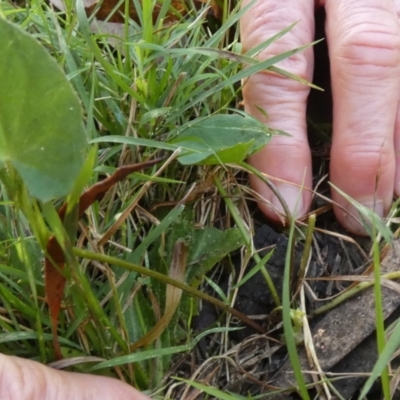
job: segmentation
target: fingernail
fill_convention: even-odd
[[[356,234],[363,235],[367,234],[366,225],[371,226],[371,221],[367,221],[365,217],[361,216],[358,210],[353,205],[349,204],[346,209],[347,213],[345,217],[345,224],[347,229],[352,232]],[[384,215],[384,208],[383,201],[379,199],[373,199],[371,200],[366,200],[358,202],[364,206],[372,210],[382,219]]]
[[[303,206],[304,202],[303,201],[303,197],[300,189],[294,185],[284,184],[276,184],[276,188],[285,201],[289,209],[292,214],[296,218],[304,214]],[[281,203],[275,195],[272,200],[273,205],[277,211],[285,215],[287,215]]]

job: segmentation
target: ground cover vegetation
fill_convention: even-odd
[[[328,393],[335,388],[324,373],[311,385],[303,372],[297,345],[304,340],[311,349],[303,281],[311,259],[315,217],[297,225],[289,218],[287,252],[279,286],[271,277],[267,266],[274,250],[260,251],[253,244],[255,203],[260,198],[248,188],[245,172],[261,175],[246,163],[245,158],[267,144],[272,135],[286,133],[273,131],[241,111],[240,82],[250,75],[266,69],[297,79],[274,65],[302,48],[259,62],[256,53],[292,28],[288,28],[247,54],[242,54],[237,24],[244,10],[237,2],[120,1],[89,6],[81,2],[49,3],[37,0],[24,4],[0,0],[0,8],[0,272],[0,352],[29,358],[61,368],[88,373],[98,373],[122,379],[155,398],[261,398],[275,389],[245,369],[257,362],[256,355],[261,350],[271,370],[275,353],[286,348],[301,398],[310,398],[306,385]],[[385,399],[394,391],[387,365],[399,343],[398,324],[386,345],[379,265],[381,244],[394,241],[389,225],[395,222],[396,204],[386,224],[360,206],[359,211],[371,233],[375,273],[373,281],[365,279],[364,286],[374,286],[379,359],[359,398],[365,396],[375,379],[380,376]],[[258,273],[275,306],[262,323],[234,308],[239,289]],[[195,322],[206,303],[221,310],[211,323],[201,329]],[[238,330],[235,321],[261,334],[236,344],[230,334]],[[293,275],[295,244],[301,243],[299,272]],[[231,384],[240,375],[247,378],[235,386]],[[264,344],[256,349],[253,342],[262,340]],[[112,20],[119,25],[105,25]]]

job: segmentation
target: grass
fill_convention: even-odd
[[[120,166],[160,156],[168,157],[164,164],[132,176],[117,185],[99,202],[94,204],[80,222],[76,243],[70,243],[55,213],[55,205],[39,203],[27,198],[19,205],[2,186],[0,194],[0,351],[75,371],[97,373],[122,379],[156,398],[184,398],[190,390],[202,390],[212,398],[230,399],[253,398],[246,383],[228,392],[230,382],[241,376],[233,366],[238,360],[250,363],[255,341],[264,340],[264,356],[271,360],[280,345],[264,336],[253,338],[235,346],[227,334],[234,329],[232,318],[246,319],[232,310],[238,289],[254,273],[260,270],[278,307],[282,301],[284,336],[302,398],[308,398],[306,383],[298,361],[293,315],[298,308],[305,307],[302,279],[291,281],[295,242],[306,242],[300,274],[305,274],[312,245],[313,222],[305,233],[291,221],[290,238],[286,262],[283,296],[277,291],[265,265],[271,255],[261,256],[254,248],[254,195],[248,187],[242,171],[259,173],[246,164],[184,165],[177,162],[179,152],[167,152],[168,143],[193,122],[216,114],[230,114],[241,107],[240,81],[253,73],[268,68],[284,73],[273,64],[299,50],[292,51],[261,63],[251,59],[262,47],[242,56],[237,23],[243,12],[235,2],[224,2],[221,21],[210,21],[206,6],[196,12],[190,3],[189,14],[172,24],[163,23],[169,12],[168,1],[153,21],[151,2],[133,0],[138,16],[137,22],[125,17],[119,36],[94,30],[92,17],[88,18],[81,4],[75,7],[68,3],[66,12],[60,12],[39,0],[33,0],[26,6],[0,0],[0,12],[7,19],[17,24],[44,45],[65,72],[79,96],[84,111],[86,132],[92,144],[95,169],[88,162],[85,172],[93,184]],[[58,235],[69,258],[68,279],[58,329],[64,361],[54,361],[51,324],[45,298],[42,263],[47,229]],[[205,299],[225,311],[215,325],[199,333],[194,330],[193,321]],[[377,303],[379,349],[385,364],[387,360],[381,306]],[[195,346],[207,337],[215,343],[209,358],[202,363]],[[177,256],[176,244],[183,240],[187,245],[187,263]],[[218,276],[224,271],[230,275],[230,285],[226,290],[218,286]],[[375,375],[382,373],[383,391],[388,399],[389,381],[387,371],[382,367]],[[230,253],[241,249],[240,272],[236,272]],[[389,238],[388,231],[380,224],[373,236]],[[374,240],[374,258],[378,277],[379,247]],[[214,288],[214,298],[205,292],[204,281]],[[83,177],[70,198],[78,196]],[[122,2],[127,17],[130,2]],[[277,39],[286,30],[262,45]],[[301,301],[292,294],[300,292]],[[259,381],[258,391],[266,382]],[[379,299],[379,287],[374,287]]]

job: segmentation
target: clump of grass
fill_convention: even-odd
[[[209,255],[213,243],[200,251],[186,275],[187,283],[197,287],[203,279],[203,273],[232,248],[242,242],[241,235],[232,230],[220,238],[215,228],[229,228],[231,220],[224,210],[224,203],[210,177],[216,177],[229,192],[235,191],[236,206],[248,213],[234,169],[218,166],[179,166],[172,157],[161,167],[144,174],[136,174],[115,188],[100,202],[92,207],[81,222],[77,242],[77,248],[87,248],[104,256],[97,260],[87,254],[83,261],[72,261],[59,324],[61,349],[70,369],[86,372],[97,370],[103,374],[121,378],[143,390],[151,390],[162,387],[172,355],[192,348],[195,342],[191,329],[191,320],[197,312],[197,300],[185,295],[168,328],[145,348],[130,355],[130,347],[155,326],[168,306],[165,283],[149,275],[121,268],[109,261],[117,258],[169,276],[175,241],[182,238],[189,243],[207,240],[200,235],[203,231],[225,246]],[[190,14],[172,25],[164,25],[162,21],[168,10],[167,6],[154,23],[143,24],[127,19],[121,37],[91,31],[92,16],[88,19],[82,7],[69,6],[63,13],[42,2],[33,1],[26,8],[9,3],[1,4],[4,16],[30,33],[45,46],[64,70],[79,96],[84,110],[86,130],[90,140],[106,135],[165,141],[175,136],[196,118],[228,112],[230,108],[239,108],[240,80],[251,72],[243,73],[241,60],[229,60],[218,51],[234,50],[239,54],[238,32],[235,28],[241,12],[238,7],[223,21],[221,27],[212,32],[207,25],[205,9]],[[33,227],[22,213],[29,208],[41,209],[34,201],[21,208],[10,199],[2,186],[2,256],[0,289],[4,312],[0,320],[2,328],[1,350],[6,353],[39,360],[45,363],[52,361],[54,356],[51,341],[51,326],[46,305],[42,273],[43,245],[34,234],[42,229],[40,218]],[[149,158],[161,152],[151,148],[130,146],[123,144],[98,146],[98,161],[92,177],[93,182],[100,180],[100,174],[109,173],[119,166]],[[54,209],[49,205],[41,205],[46,222],[62,236],[63,229],[54,218]],[[152,21],[150,2],[134,2],[141,21]],[[57,363],[52,366],[65,367],[66,363]],[[92,362],[105,361],[93,368]],[[245,229],[251,230],[251,220]]]
[[[247,197],[253,193],[243,184],[242,171],[252,168],[241,162],[240,169],[230,165],[181,165],[176,160],[178,153],[168,154],[168,161],[146,173],[138,173],[118,185],[90,210],[80,224],[75,249],[70,242],[71,264],[59,327],[60,342],[65,360],[52,366],[84,372],[94,372],[123,379],[159,399],[188,392],[190,386],[207,393],[214,398],[244,398],[246,389],[238,395],[222,391],[230,376],[237,377],[230,368],[234,357],[247,345],[250,349],[243,359],[245,363],[255,340],[267,341],[266,357],[271,357],[279,347],[261,336],[233,348],[229,338],[231,310],[239,286],[254,273],[261,270],[277,304],[281,303],[280,293],[276,292],[264,266],[269,256],[261,258],[253,248],[252,237],[254,229]],[[168,25],[162,23],[170,10],[166,1],[157,19],[153,22],[151,2],[134,2],[139,18],[136,22],[126,17],[119,36],[94,30],[94,16],[88,17],[79,1],[77,7],[68,4],[63,13],[38,0],[34,0],[26,7],[4,2],[0,4],[2,15],[36,37],[56,59],[79,95],[84,112],[87,137],[98,144],[97,161],[91,180],[96,183],[102,174],[111,172],[120,166],[167,154],[162,148],[129,145],[129,141],[108,142],[100,138],[106,136],[168,142],[197,120],[217,113],[225,114],[241,108],[240,80],[267,67],[285,73],[272,65],[298,49],[260,64],[251,58],[261,47],[242,57],[237,24],[244,10],[225,1],[220,25],[213,28],[208,25],[206,7]],[[51,325],[44,299],[45,295],[42,273],[43,244],[34,234],[43,228],[38,217],[35,227],[1,186],[0,201],[0,295],[2,302],[0,317],[0,351],[48,363],[53,360]],[[228,313],[218,326],[200,334],[192,331],[192,322],[197,313],[201,295],[195,293],[207,272],[230,251],[240,247],[242,252],[240,273],[235,277],[232,261],[227,257],[225,267],[232,272],[232,283],[228,294],[209,280],[220,299],[211,300]],[[291,239],[287,258],[282,306],[285,337],[300,393],[307,399],[307,389],[297,358],[292,312],[297,308],[293,295],[300,289],[311,246],[312,224],[306,236],[299,236],[306,244],[300,280],[293,286],[289,278],[294,244],[294,221],[291,221]],[[174,377],[177,367],[206,335],[212,335],[220,341],[219,351],[194,371],[190,370],[185,382]],[[167,282],[184,290],[174,315],[169,317],[169,323],[140,350],[134,346],[161,321],[171,303],[166,288]],[[173,274],[175,244],[182,239],[188,243],[190,257],[184,281]],[[42,213],[52,229],[62,231],[56,220],[51,224],[55,211],[52,204],[39,206],[33,201],[28,206]],[[216,389],[195,381],[209,382],[210,370],[215,364],[229,372],[214,379]],[[384,345],[382,321],[378,317],[381,364],[388,360]],[[386,396],[389,383],[385,371],[382,376]],[[257,265],[249,273],[246,269],[252,257]],[[256,382],[265,390],[265,382]],[[286,30],[270,40],[276,40]],[[377,315],[382,315],[378,304]]]

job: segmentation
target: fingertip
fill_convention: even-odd
[[[373,214],[368,212],[369,211],[375,212],[375,217],[382,219],[387,215],[388,209],[390,207],[390,203],[374,196],[365,196],[355,199],[351,202],[347,200],[342,196],[337,193],[331,193],[334,200],[334,207],[333,207],[335,215],[340,224],[348,231],[353,234],[360,236],[368,236],[371,232],[371,228],[374,222],[374,218]]]
[[[126,383],[116,379],[108,377],[90,375],[86,374],[64,372],[71,375],[70,376],[75,382],[78,378],[83,392],[85,387],[91,386],[94,387],[96,391],[93,396],[93,399],[102,398],[100,399],[115,400],[123,399],[130,400],[152,400],[147,396],[140,392],[130,385]],[[86,397],[82,398],[86,400]]]
[[[303,186],[288,182],[283,182],[275,183],[271,182],[278,194],[278,197],[271,189],[268,185],[258,178],[254,176],[250,176],[250,182],[252,187],[258,194],[260,198],[258,202],[258,206],[266,217],[270,220],[284,224],[288,216],[285,210],[289,210],[291,216],[297,219],[306,214],[310,207],[312,199],[311,190]]]
[[[350,2],[343,0],[328,0],[326,4],[327,23],[326,28],[331,64],[331,74],[334,110],[333,127],[333,139],[330,169],[331,181],[347,195],[383,218],[390,208],[394,191],[400,192],[400,186],[398,182],[393,144],[394,123],[400,88],[399,62],[400,56],[399,26],[393,2]],[[366,235],[364,217],[342,196],[333,189],[332,197],[336,204],[334,210],[338,220],[347,230],[358,235]]]
[[[384,218],[390,209],[393,198],[395,184],[395,160],[393,146],[387,139],[381,144],[379,138],[372,136],[362,140],[352,139],[350,134],[342,140],[334,139],[331,154],[330,172],[332,185],[332,196],[334,212],[341,225],[350,232],[359,235],[368,235],[366,224],[370,226],[371,216],[367,218],[366,213],[360,213],[354,205],[354,201],[370,210],[374,211],[380,218]]]
[[[72,398],[78,400],[90,400],[94,399],[111,400],[127,399],[128,400],[149,400],[149,398],[126,383],[111,378],[85,374],[61,371],[46,366],[34,361],[4,355],[0,353],[0,399],[34,399],[67,400]]]
[[[311,193],[307,189],[312,187],[311,166],[311,155],[307,140],[306,115],[306,105],[310,88],[298,81],[266,71],[248,77],[243,87],[243,103],[247,112],[265,122],[272,128],[287,132],[291,137],[274,136],[266,147],[250,158],[249,162],[258,170],[269,175],[284,199],[288,209],[298,217],[306,214],[311,202]],[[299,21],[289,32],[271,43],[256,56],[261,61],[312,42],[314,35],[314,9],[312,1],[301,2],[294,0],[283,2],[268,0],[255,1],[251,10],[244,15],[240,25],[243,48],[246,52],[273,36],[294,22]],[[285,208],[267,185],[255,176],[251,176],[251,185],[260,197],[258,204],[265,215],[272,220],[283,222],[286,216]],[[308,81],[312,80],[313,68],[313,49],[309,48],[280,61],[277,66]],[[265,110],[269,117],[267,121],[258,108]]]

